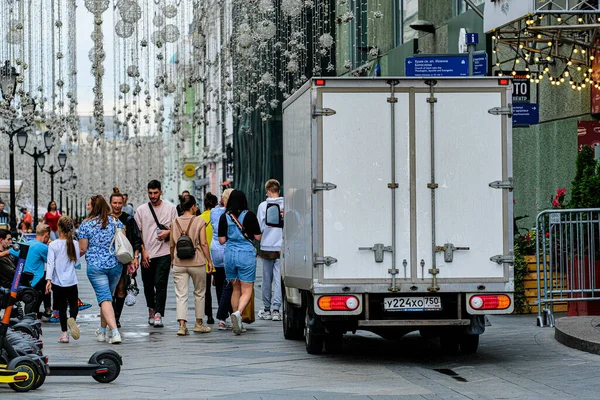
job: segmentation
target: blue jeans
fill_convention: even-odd
[[[280,259],[273,260],[261,259],[262,263],[262,297],[264,309],[266,311],[270,311],[272,305],[274,310],[280,310],[282,298],[281,286],[280,267]],[[273,288],[273,296],[271,291]]]
[[[249,251],[241,249],[229,250],[231,249],[226,248],[225,257],[225,264],[226,280],[233,280],[238,279],[242,282],[246,282],[250,283],[255,281],[256,275],[256,254],[254,250]]]
[[[106,269],[92,266],[88,264],[87,269],[87,275],[95,292],[99,306],[103,301],[108,301],[112,302],[114,291],[120,279],[122,271],[122,267],[120,264],[116,267]]]

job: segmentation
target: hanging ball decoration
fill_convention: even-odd
[[[173,18],[177,15],[178,11],[177,6],[176,6],[173,4],[169,4],[162,7],[162,11],[166,18]]]
[[[62,21],[58,20],[55,22],[55,26],[59,29],[61,29],[63,25]]]
[[[163,54],[161,53],[157,55],[157,59],[160,61],[162,61],[164,58]]]
[[[130,77],[139,77],[140,74],[138,66],[134,65],[130,65],[127,69],[127,75]]]
[[[96,51],[96,48],[91,48],[88,54],[89,58],[92,63],[96,62],[100,62],[105,60],[106,54],[103,50],[99,49],[101,50]]]
[[[162,15],[156,14],[153,18],[153,22],[154,26],[159,27],[163,26],[165,23],[165,19]]]
[[[142,39],[140,42],[141,47],[147,47],[148,45],[148,41],[146,39]]]
[[[90,36],[93,42],[100,42],[103,40],[104,36],[101,30],[93,30]]]
[[[243,49],[247,49],[251,47],[253,43],[253,40],[250,27],[248,24],[244,23],[239,26],[238,31],[239,29],[238,36],[238,45]]]
[[[299,67],[297,61],[295,60],[290,60],[288,63],[286,68],[288,72],[293,73],[295,73],[299,71]]]
[[[127,22],[123,20],[121,20],[116,23],[115,28],[115,32],[119,37],[124,38],[128,38],[132,36],[135,30],[135,25],[132,23]]]
[[[169,43],[173,43],[177,41],[179,38],[180,34],[179,30],[177,26],[172,24],[169,24],[164,27],[162,31],[162,35],[165,41]]]
[[[163,43],[164,37],[163,39],[162,31],[158,30],[152,33],[150,39],[157,47],[161,48]],[[159,44],[160,42],[160,46]]]
[[[302,10],[304,6],[304,0],[282,0],[281,9],[284,15],[291,17],[296,17],[301,14]]]
[[[10,44],[15,45],[20,45],[23,41],[23,36],[21,32],[19,31],[12,30],[7,33],[6,37],[6,41]]]
[[[100,12],[100,14],[104,12],[109,8],[110,4],[110,0],[85,0],[84,4],[88,11],[95,14]]]
[[[333,38],[329,33],[325,33],[319,37],[319,42],[322,47],[328,49],[332,47],[334,43],[334,39]]]
[[[275,11],[275,7],[273,3],[273,0],[260,0],[258,6],[259,11],[263,13],[270,13]]]
[[[256,28],[256,32],[262,39],[267,40],[272,39],[276,34],[276,26],[272,21],[268,20],[263,20],[258,23]]]
[[[64,56],[62,52],[58,52],[56,56],[59,60],[63,58]]]
[[[125,0],[122,5],[120,9],[120,13],[122,20],[128,23],[137,23],[141,19],[142,15],[142,9],[136,1],[130,0]]]
[[[205,36],[200,34],[195,34],[192,40],[192,46],[195,48],[199,49],[204,47],[206,43],[206,41]]]
[[[176,90],[176,85],[174,83],[170,82],[165,85],[165,91],[170,94],[174,93]]]

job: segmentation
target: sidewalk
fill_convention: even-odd
[[[587,352],[600,355],[600,316],[580,316],[576,317],[564,317],[556,319],[555,328],[555,337],[558,342],[566,346]]]

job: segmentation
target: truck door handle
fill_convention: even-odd
[[[375,262],[380,263],[384,262],[384,252],[392,252],[393,254],[393,247],[391,246],[385,246],[385,245],[381,243],[377,243],[370,247],[359,247],[358,249],[362,251],[364,250],[369,251],[373,251],[374,253]]]
[[[444,252],[444,261],[448,263],[452,262],[453,260],[453,252],[456,251],[467,251],[471,249],[468,247],[457,247],[455,246],[451,243],[447,243],[443,245],[445,246],[436,246],[435,249],[436,252]]]

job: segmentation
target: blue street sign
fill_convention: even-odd
[[[448,55],[418,55],[406,58],[405,63],[405,76],[431,77],[441,77],[464,76],[468,76],[468,54],[450,54]],[[483,51],[474,53],[473,58],[473,75],[487,75],[487,53]]]
[[[539,124],[539,105],[535,103],[523,103],[519,104],[513,104],[513,126],[523,126],[534,125]]]
[[[479,42],[479,38],[477,33],[467,33],[466,36],[466,44],[469,45],[477,45]]]

